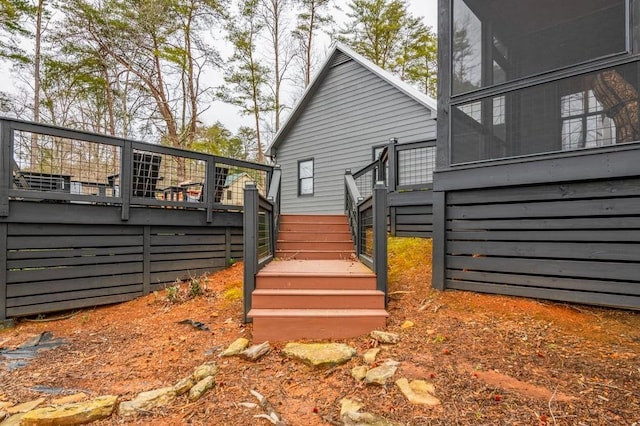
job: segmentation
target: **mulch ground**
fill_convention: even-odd
[[[363,401],[365,410],[408,425],[640,425],[640,313],[636,312],[455,291],[440,292],[430,289],[429,241],[400,239],[390,244],[390,294],[388,330],[402,335],[401,343],[383,348],[378,358],[381,362],[390,358],[402,363],[395,376],[432,381],[442,405],[431,409],[410,404],[391,381],[387,386],[365,385],[351,378],[351,369],[363,362],[359,356],[339,367],[318,371],[280,355],[284,342],[271,342],[275,350],[254,363],[235,358],[218,358],[218,352],[239,337],[251,338],[251,325],[243,325],[241,306],[242,267],[240,263],[207,278],[202,294],[190,299],[188,283],[183,284],[174,301],[169,301],[170,292],[163,291],[126,303],[75,312],[69,319],[53,320],[55,313],[41,321],[20,321],[15,329],[0,331],[0,347],[11,348],[46,330],[67,341],[65,345],[39,353],[28,365],[8,372],[0,359],[0,401],[23,402],[43,396],[42,386],[95,395],[118,394],[125,401],[139,392],[171,385],[204,362],[214,360],[221,366],[214,389],[194,404],[181,397],[166,408],[131,418],[114,416],[97,424],[176,425],[226,425],[269,424],[266,420],[254,417],[262,413],[261,408],[245,408],[241,402],[256,402],[249,390],[254,389],[264,395],[289,425],[320,425],[339,424],[340,399],[347,397]],[[359,355],[375,344],[367,335],[345,341],[357,348]],[[189,319],[204,323],[210,330],[204,331],[179,321]],[[407,329],[401,327],[407,320],[415,324]]]

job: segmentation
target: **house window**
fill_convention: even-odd
[[[227,190],[227,195],[226,193],[227,199],[227,200],[231,200],[232,198],[232,190]]]
[[[387,146],[386,143],[385,145],[375,146],[372,149],[372,161],[375,161],[379,159],[382,153]]]
[[[298,195],[302,196],[314,194],[314,159],[306,159],[298,162]]]
[[[627,53],[627,0],[584,0],[571,2],[554,0],[525,1],[521,0],[453,0],[453,22],[451,34],[452,82],[452,95],[460,94],[501,83],[547,72],[616,54]]]
[[[604,107],[592,89],[562,96],[561,99],[562,135],[561,133],[562,150],[572,150],[582,148],[587,148],[610,145],[615,142],[615,124],[613,120],[605,114]]]

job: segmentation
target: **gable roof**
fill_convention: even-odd
[[[307,87],[302,96],[295,105],[290,115],[274,137],[273,141],[267,149],[267,154],[282,141],[291,129],[313,96],[319,89],[336,59],[342,54],[347,56],[394,87],[430,110],[433,118],[437,117],[437,102],[432,98],[424,94],[412,86],[403,81],[389,72],[376,65],[368,59],[352,50],[352,49],[340,43],[334,43],[319,71]]]
[[[246,172],[242,172],[242,173],[231,174],[226,177],[225,182],[223,186],[226,187],[230,186],[241,178],[246,176],[247,178],[251,179],[251,178]]]

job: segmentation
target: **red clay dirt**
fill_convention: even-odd
[[[433,408],[410,404],[392,382],[384,386],[358,384],[351,376],[351,368],[364,363],[359,355],[344,365],[325,370],[315,370],[279,354],[285,342],[272,342],[273,351],[254,363],[235,358],[218,358],[218,352],[239,337],[251,338],[251,325],[242,325],[242,264],[237,264],[208,278],[204,294],[186,301],[169,303],[166,290],[126,303],[73,312],[69,319],[51,320],[62,314],[46,316],[43,321],[20,321],[15,329],[0,331],[0,347],[11,348],[46,330],[69,344],[41,353],[25,367],[8,372],[0,359],[0,401],[23,402],[44,396],[35,386],[46,386],[84,392],[91,396],[117,394],[126,401],[139,392],[171,385],[204,362],[215,360],[221,366],[214,389],[194,404],[181,397],[165,408],[130,418],[115,415],[97,425],[268,425],[269,421],[254,417],[264,412],[259,408],[245,408],[241,402],[256,402],[249,390],[261,392],[289,425],[339,425],[340,399],[347,397],[364,402],[364,410],[407,425],[631,425],[640,421],[640,314],[636,312],[456,291],[440,292],[430,289],[430,265],[424,260],[431,247],[423,239],[394,242],[390,248],[390,316],[385,330],[401,334],[401,343],[383,348],[378,357],[381,363],[390,358],[401,363],[394,380],[403,377],[431,381],[443,405]],[[360,355],[375,344],[367,335],[342,341],[354,346]],[[186,319],[202,322],[211,330],[203,331],[179,321]],[[401,327],[409,320],[414,326]]]

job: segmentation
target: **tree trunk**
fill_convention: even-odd
[[[40,93],[41,89],[40,78],[41,54],[42,28],[42,18],[44,6],[44,0],[38,0],[36,12],[35,52],[34,53],[34,103],[33,122],[40,123]],[[34,132],[31,136],[30,159],[30,166],[31,170],[36,170],[36,167],[39,161],[38,158],[38,135]]]

